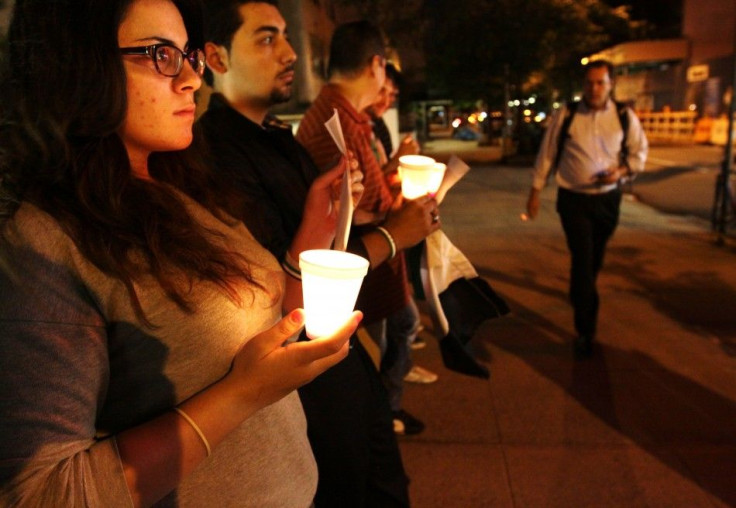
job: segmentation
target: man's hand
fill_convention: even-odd
[[[414,155],[418,154],[420,149],[419,145],[412,135],[408,133],[401,141],[394,156],[397,159],[402,156],[407,155]]]
[[[427,236],[441,227],[438,205],[435,199],[428,195],[412,200],[406,199],[400,194],[396,201],[401,205],[393,209],[389,214],[384,225],[391,233],[396,243],[397,251],[414,246]]]
[[[625,166],[619,166],[621,167],[614,168],[604,171],[597,173],[593,178],[594,182],[599,185],[607,185],[616,183],[622,178],[629,174],[629,169]]]
[[[358,161],[354,156],[353,152],[349,150],[346,156],[340,156],[335,165],[318,178],[322,178],[327,174],[333,175],[327,179],[330,181],[331,195],[333,206],[331,209],[337,216],[339,202],[342,190],[343,180],[343,176],[346,166],[349,170],[350,182],[350,186],[354,209],[356,208],[364,192],[363,179],[363,175]],[[342,168],[342,172],[335,173],[336,167]]]
[[[538,214],[540,206],[540,198],[539,200],[540,190],[531,187],[526,206],[527,211],[527,215],[529,219],[535,219]]]
[[[363,175],[359,168],[357,160],[349,152],[348,156],[343,156],[339,158],[334,166],[316,178],[310,187],[306,199],[301,222],[289,250],[296,260],[301,251],[311,249],[328,249],[334,239],[339,209],[339,201],[346,169],[349,169],[350,187],[355,206],[362,196],[364,188],[362,183]]]
[[[346,357],[349,349],[349,339],[356,329],[362,318],[362,312],[353,312],[343,326],[332,335],[309,341],[284,344],[291,337],[299,333],[304,324],[304,310],[295,309],[273,326],[257,335],[247,342],[235,356],[231,370],[222,382],[228,386],[232,392],[242,399],[242,403],[253,409],[259,409],[275,402],[311,380]]]
[[[420,151],[420,147],[418,143],[411,134],[407,134],[400,142],[395,154],[391,158],[382,168],[383,172],[387,175],[389,187],[394,191],[400,189],[400,179],[398,178],[399,158],[406,155],[417,155]]]

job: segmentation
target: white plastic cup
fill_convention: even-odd
[[[308,250],[300,253],[299,262],[302,279],[306,334],[311,339],[331,335],[347,321],[354,308],[361,285],[369,266],[369,261],[362,257],[346,252],[331,250]]]
[[[446,164],[437,162],[433,167],[429,178],[427,184],[427,193],[433,196],[437,193],[443,181],[446,170]]]
[[[414,199],[429,194],[435,194],[439,188],[443,179],[446,168],[445,164],[437,163],[433,158],[419,155],[407,155],[399,158],[399,175],[401,179],[402,187],[402,193],[406,199]]]

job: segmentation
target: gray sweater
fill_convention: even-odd
[[[242,343],[279,320],[283,275],[276,260],[258,244],[240,222],[235,228],[225,225],[188,198],[183,197],[192,215],[202,224],[225,234],[227,243],[247,256],[254,277],[270,291],[244,288],[244,305],[240,309],[210,283],[198,283],[191,292],[198,309],[192,315],[181,311],[152,280],[141,280],[137,287],[146,316],[157,326],[151,330],[137,320],[121,282],[97,270],[79,251],[53,218],[25,202],[4,230],[9,242],[0,242],[0,505],[17,504],[32,506],[131,506],[131,500],[124,478],[114,435],[163,413],[224,376]],[[310,504],[316,488],[316,467],[306,436],[306,424],[297,393],[292,394],[255,414],[229,435],[198,468],[161,502],[162,506],[203,506],[306,507]]]

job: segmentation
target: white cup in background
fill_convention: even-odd
[[[402,184],[402,193],[406,199],[415,199],[424,195],[436,193],[443,179],[446,168],[445,164],[437,163],[433,158],[419,155],[407,155],[399,158],[399,174]]]

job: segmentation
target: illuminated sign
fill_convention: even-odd
[[[709,65],[694,65],[687,68],[687,81],[691,83],[696,82],[704,81],[708,79],[709,75]]]

